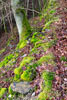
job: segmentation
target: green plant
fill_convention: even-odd
[[[25,70],[21,76],[21,79],[25,81],[32,81],[35,77],[36,75],[36,71],[35,70],[31,68],[32,69],[29,69]]]
[[[36,67],[38,66],[37,63],[33,63],[32,65],[27,66],[27,68],[21,75],[21,79],[25,81],[32,81],[36,76]]]
[[[67,63],[67,58],[64,56],[63,56],[59,59],[62,61],[66,61]]]
[[[0,98],[2,98],[5,93],[7,89],[5,88],[0,88]]]
[[[19,73],[19,76],[21,72],[23,72],[22,68],[18,67],[19,68],[15,68],[14,72],[17,76]]]
[[[17,82],[21,81],[20,80],[20,76],[22,75],[18,74],[16,74],[15,73],[14,78],[13,80]]]
[[[8,90],[10,94],[14,94],[13,90],[12,89],[10,85],[8,89]]]

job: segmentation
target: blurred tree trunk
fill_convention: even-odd
[[[24,0],[20,1],[22,0],[11,0],[11,3],[12,9],[16,23],[18,29],[19,35],[19,41],[27,39],[31,33],[31,30],[30,25],[25,14],[25,12],[22,5],[24,3],[22,1]]]

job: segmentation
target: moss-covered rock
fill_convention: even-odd
[[[35,63],[34,63],[31,65],[27,66],[27,68],[21,75],[21,79],[25,81],[32,81],[36,76],[36,67],[39,66]]]
[[[17,75],[21,73],[22,72],[23,72],[22,68],[18,67],[19,68],[15,68],[14,73],[15,74]]]
[[[33,69],[27,69],[29,70],[25,70],[21,76],[21,79],[25,81],[32,81],[36,76],[36,71]]]
[[[18,68],[15,68],[14,73],[16,75],[14,76],[14,80],[17,81],[20,79],[20,76],[22,76],[25,77],[26,79],[23,78],[23,80],[29,80],[31,74],[29,72],[31,72],[32,69],[29,68],[30,69],[23,72],[22,67],[27,65],[27,64],[31,63],[32,60],[34,60],[34,57],[31,56],[31,57],[29,56],[28,57],[24,57],[23,60],[21,61],[20,66]],[[23,73],[23,75],[21,75]],[[26,77],[27,77],[27,78]],[[28,77],[29,77],[29,78]],[[22,79],[22,78],[21,79]],[[27,78],[28,78],[28,79]]]

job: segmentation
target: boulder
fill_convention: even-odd
[[[16,92],[20,93],[24,95],[29,93],[29,92],[33,90],[29,82],[21,82],[17,83],[19,82],[15,82],[11,84],[11,87],[14,92]]]

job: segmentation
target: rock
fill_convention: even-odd
[[[31,93],[26,94],[28,95],[23,96],[22,94],[17,97],[15,96],[13,100],[36,100],[37,98],[37,96],[34,96],[32,97]]]
[[[23,97],[14,98],[14,100],[36,100],[38,98],[36,97],[32,97],[28,95],[27,96],[22,98]]]
[[[36,100],[37,97],[36,96],[32,97],[30,93],[25,96],[26,97],[21,98],[21,100]]]
[[[23,58],[27,56],[27,54],[25,54],[21,57]]]
[[[33,92],[32,95],[33,98],[35,96],[35,92]]]
[[[15,82],[11,84],[11,87],[13,91],[20,93],[24,95],[24,94],[28,94],[29,92],[33,90],[29,82],[21,82],[17,83],[19,82]]]

